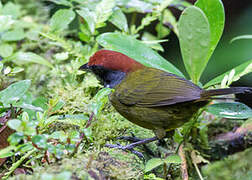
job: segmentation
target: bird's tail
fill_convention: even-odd
[[[204,98],[209,98],[213,96],[217,96],[224,95],[232,94],[247,93],[252,93],[252,87],[232,87],[230,88],[216,89],[203,91],[201,94],[201,97]]]

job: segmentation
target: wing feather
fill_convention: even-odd
[[[113,94],[121,103],[129,106],[134,105],[142,107],[154,107],[165,106],[184,102],[191,101],[199,99],[202,89],[189,81],[164,71],[153,68],[145,68],[128,74],[127,76],[116,88],[115,92]]]

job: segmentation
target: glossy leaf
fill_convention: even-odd
[[[122,31],[128,32],[128,27],[127,20],[125,15],[120,8],[119,8],[115,10],[109,19],[109,21],[113,24],[118,28],[121,30],[124,30]]]
[[[232,82],[239,80],[240,78],[241,77],[247,74],[252,72],[252,59],[248,61],[224,73],[209,81],[209,82],[204,85],[204,89],[205,88],[218,84],[220,84],[225,76],[230,74],[230,73],[233,69],[235,72],[235,73],[232,79],[234,81]]]
[[[147,162],[145,166],[144,172],[148,172],[157,167],[163,164],[164,163],[162,159],[158,158],[153,158],[148,161]]]
[[[213,104],[209,106],[208,107],[206,111],[217,116],[225,118],[236,119],[244,119],[251,118],[252,116],[252,109],[244,104],[236,102],[231,102],[233,103],[221,103]]]
[[[0,92],[0,102],[2,102],[4,104],[10,104],[15,102],[24,96],[24,95],[30,86],[31,82],[30,80],[24,80],[12,84],[8,87]]]
[[[18,64],[23,64],[28,62],[41,64],[44,65],[49,66],[47,67],[53,68],[53,65],[52,64],[42,57],[34,53],[30,52],[18,52],[15,54],[8,60],[13,61]]]
[[[211,45],[210,49],[208,53],[208,58],[209,60],[220,39],[223,32],[225,20],[225,16],[224,7],[221,0],[198,0],[195,4],[195,6],[199,7],[205,14],[207,16],[210,27],[211,39]]]
[[[240,40],[251,40],[252,39],[252,35],[240,35],[242,36],[238,36],[234,38],[229,42],[232,43],[235,41]]]
[[[174,66],[156,52],[150,48],[140,41],[130,36],[125,35],[118,33],[104,33],[97,37],[97,40],[99,44],[107,49],[112,50],[123,53],[124,54],[145,65],[149,67],[153,67],[169,72],[173,73],[179,76],[184,77],[182,73]]]
[[[179,36],[180,47],[184,63],[187,71],[191,78],[194,83],[198,84],[200,77],[206,66],[208,61],[208,55],[210,47],[210,29],[207,17],[204,13],[199,7],[191,6],[185,9],[180,17],[178,24]]]
[[[75,13],[70,9],[61,9],[57,11],[52,17],[50,23],[50,25],[53,31],[63,30],[67,28],[68,26],[72,21],[75,17]]]

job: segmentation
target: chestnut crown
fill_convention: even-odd
[[[114,87],[122,81],[128,72],[129,73],[135,71],[144,67],[143,65],[137,62],[131,58],[121,53],[115,51],[107,50],[99,50],[90,58],[88,63],[81,66],[79,70],[91,70],[96,76],[103,84],[106,88],[107,87],[113,88]]]

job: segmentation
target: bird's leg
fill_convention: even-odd
[[[126,151],[128,150],[140,157],[143,158],[144,158],[143,154],[139,152],[134,150],[134,149],[136,146],[152,142],[158,140],[158,139],[155,135],[155,137],[145,139],[141,139],[143,140],[136,138],[140,141],[134,142],[133,143],[123,146],[119,144],[116,145],[112,144],[107,144],[104,146],[111,148],[115,148],[120,149]],[[132,138],[134,138],[133,136]]]
[[[135,137],[135,135],[131,132],[130,131],[131,136],[125,136],[117,137],[117,139],[121,140],[125,140],[131,142],[137,142],[143,140],[143,139]],[[155,154],[146,144],[142,144],[147,154],[152,155],[150,156],[155,156]]]

